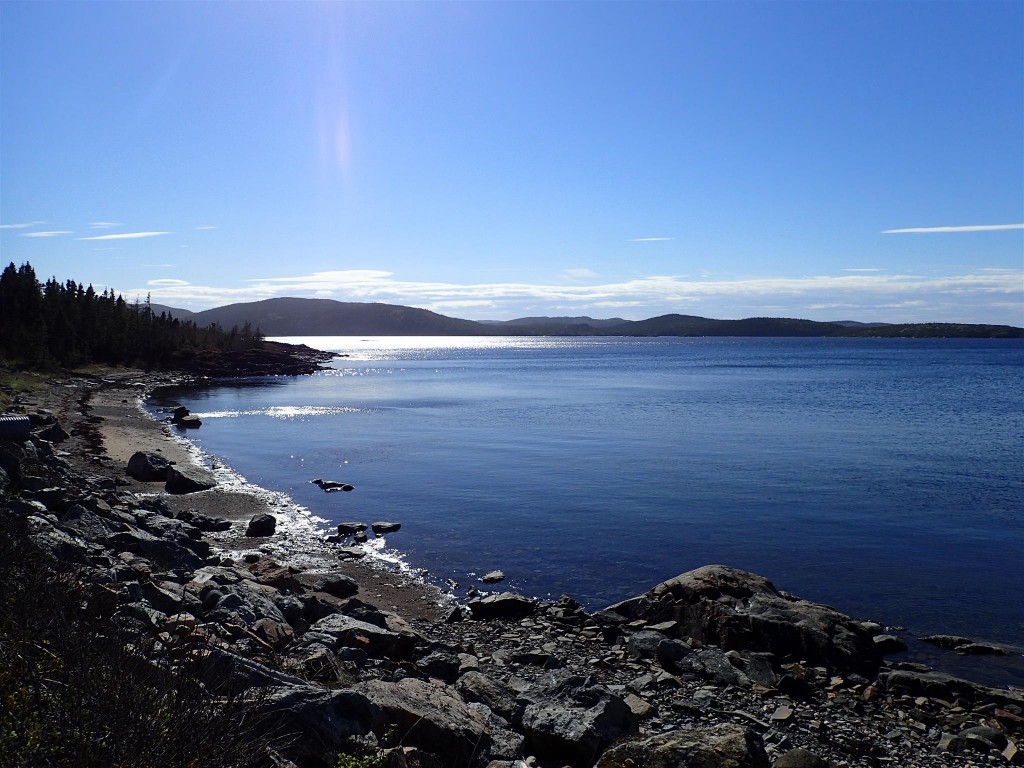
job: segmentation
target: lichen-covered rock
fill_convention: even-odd
[[[597,768],[634,768],[640,766],[644,768],[769,768],[770,763],[760,738],[753,732],[731,724],[722,724],[713,727],[672,731],[645,739],[620,743],[605,752],[597,764]]]

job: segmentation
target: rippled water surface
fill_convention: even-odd
[[[716,561],[763,573],[783,589],[916,632],[947,632],[1024,645],[1024,603],[1020,596],[1024,509],[1024,344],[998,340],[402,338],[313,337],[293,340],[346,355],[323,374],[164,394],[153,410],[178,400],[203,417],[203,427],[189,436],[253,483],[281,492],[330,521],[395,519],[404,527],[388,541],[433,579],[472,583],[470,575],[501,567],[513,585],[536,596],[568,592],[593,608],[624,598],[688,569]],[[356,492],[326,494],[308,482],[317,477],[353,483]]]

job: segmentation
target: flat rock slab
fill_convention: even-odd
[[[536,611],[536,604],[532,600],[513,593],[503,593],[472,600],[467,604],[474,619],[480,620],[497,619],[511,619],[516,620],[532,616]]]
[[[167,471],[165,491],[172,494],[187,494],[212,489],[218,484],[214,475],[206,470],[190,467],[170,466]]]
[[[673,731],[641,740],[622,743],[606,751],[597,764],[597,768],[632,768],[639,765],[648,768],[681,768],[688,766],[703,768],[769,768],[770,762],[760,738],[754,733],[732,724],[723,724],[712,727]]]

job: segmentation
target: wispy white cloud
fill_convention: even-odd
[[[55,237],[71,234],[74,232],[70,231],[36,231],[32,232],[21,233],[22,238],[23,237],[42,238]]]
[[[882,231],[882,234],[923,233],[944,233],[967,232],[995,231],[1010,230],[1024,230],[1024,223],[1019,224],[985,225],[951,226],[928,227],[912,228],[894,229]]]
[[[869,273],[791,277],[763,277],[691,279],[670,275],[642,277],[621,282],[578,284],[495,283],[473,284],[401,281],[391,272],[376,270],[335,270],[302,275],[245,280],[244,285],[228,287],[193,285],[184,280],[163,279],[125,295],[152,293],[153,300],[197,308],[284,296],[333,298],[344,301],[376,301],[421,307],[457,314],[464,309],[469,316],[521,316],[527,306],[532,314],[572,313],[591,314],[600,310],[632,310],[630,316],[638,318],[668,313],[694,311],[713,317],[739,317],[765,315],[807,316],[807,311],[835,312],[827,306],[849,307],[850,319],[908,321],[926,318],[972,322],[1003,322],[1019,325],[1020,308],[1024,308],[1024,271],[1016,270],[943,276]],[[1016,304],[1018,312],[1005,309]],[[918,300],[925,305],[907,304]]]
[[[95,229],[107,229],[124,225],[122,223],[102,221],[98,221],[90,223],[90,228]]]
[[[213,230],[217,229],[217,226],[211,225],[204,225],[202,226],[198,226],[197,225],[196,230]]]
[[[41,225],[47,223],[42,221],[31,222],[8,224],[0,224],[0,229],[23,229]]]
[[[139,232],[123,233],[104,235],[76,238],[79,240],[87,240],[91,241],[108,240],[137,239],[173,234],[171,232],[159,231],[154,232]]]
[[[671,241],[675,239],[672,237],[643,237],[631,239],[631,242],[656,242]]]
[[[176,266],[176,265],[168,263],[163,263],[159,264],[146,264],[142,266],[152,268],[172,268]]]

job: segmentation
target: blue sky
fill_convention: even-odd
[[[191,310],[284,295],[413,305],[476,320],[541,314],[641,318],[672,312],[726,318],[767,316],[896,321],[1024,322],[1024,2],[474,2],[470,3],[28,2],[0,2],[0,246],[3,262],[31,262],[41,277],[71,278]]]

